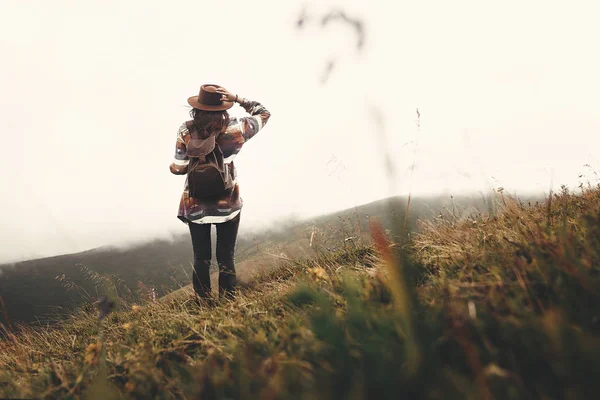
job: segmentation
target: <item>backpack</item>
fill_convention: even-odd
[[[223,153],[216,141],[216,137],[219,133],[212,133],[205,139],[199,137],[199,133],[192,129],[190,121],[186,125],[190,134],[190,139],[187,145],[187,155],[190,160],[188,167],[187,175],[188,189],[190,197],[201,199],[212,198],[223,194],[234,187],[234,184],[229,165],[224,163]]]

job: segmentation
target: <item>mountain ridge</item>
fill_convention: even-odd
[[[170,240],[156,239],[123,248],[107,245],[90,249],[80,252],[23,261],[10,266],[0,266],[0,294],[3,298],[7,314],[11,320],[20,322],[51,321],[61,314],[65,313],[91,299],[82,299],[82,293],[91,298],[97,289],[91,277],[108,276],[118,277],[123,286],[121,290],[134,292],[151,288],[160,296],[188,285],[191,280],[193,252],[187,235],[183,234]],[[366,231],[368,222],[373,217],[379,218],[386,228],[391,228],[394,221],[404,222],[404,214],[407,198],[403,196],[394,196],[332,213],[300,221],[284,221],[273,229],[246,233],[238,237],[236,255],[238,270],[244,277],[249,274],[248,268],[268,268],[281,253],[302,243],[304,251],[308,252],[310,237],[320,230]],[[412,198],[408,220],[410,229],[416,229],[416,218],[430,218],[440,209],[462,203],[464,208],[485,209],[487,201],[482,198],[466,197],[432,197]],[[0,322],[6,323],[4,314],[0,312]],[[389,209],[395,210],[389,215]]]

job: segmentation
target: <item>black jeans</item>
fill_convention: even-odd
[[[236,241],[240,219],[240,213],[235,218],[227,222],[215,224],[217,233],[216,253],[217,261],[219,268],[219,276],[218,283],[220,296],[227,295],[232,295],[235,289],[236,282],[235,259],[234,255]],[[211,291],[210,272],[209,270],[212,257],[211,248],[211,230],[212,224],[197,224],[190,221],[189,226],[191,235],[194,257],[193,285],[195,293],[200,297],[205,298],[210,296]]]

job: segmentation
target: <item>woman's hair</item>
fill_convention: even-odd
[[[209,136],[213,133],[221,133],[225,131],[230,121],[230,117],[227,111],[206,111],[194,108],[190,109],[190,116],[193,118],[192,129],[199,133],[200,137],[205,138]]]

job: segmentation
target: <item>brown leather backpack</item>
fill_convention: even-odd
[[[187,155],[190,159],[188,167],[187,175],[189,195],[194,198],[202,199],[211,198],[221,195],[234,187],[233,180],[229,165],[224,163],[224,159],[223,154],[219,146],[216,142],[216,137],[219,133],[213,133],[206,138],[201,138],[198,132],[194,131],[190,120],[186,124],[191,137],[187,145]]]

